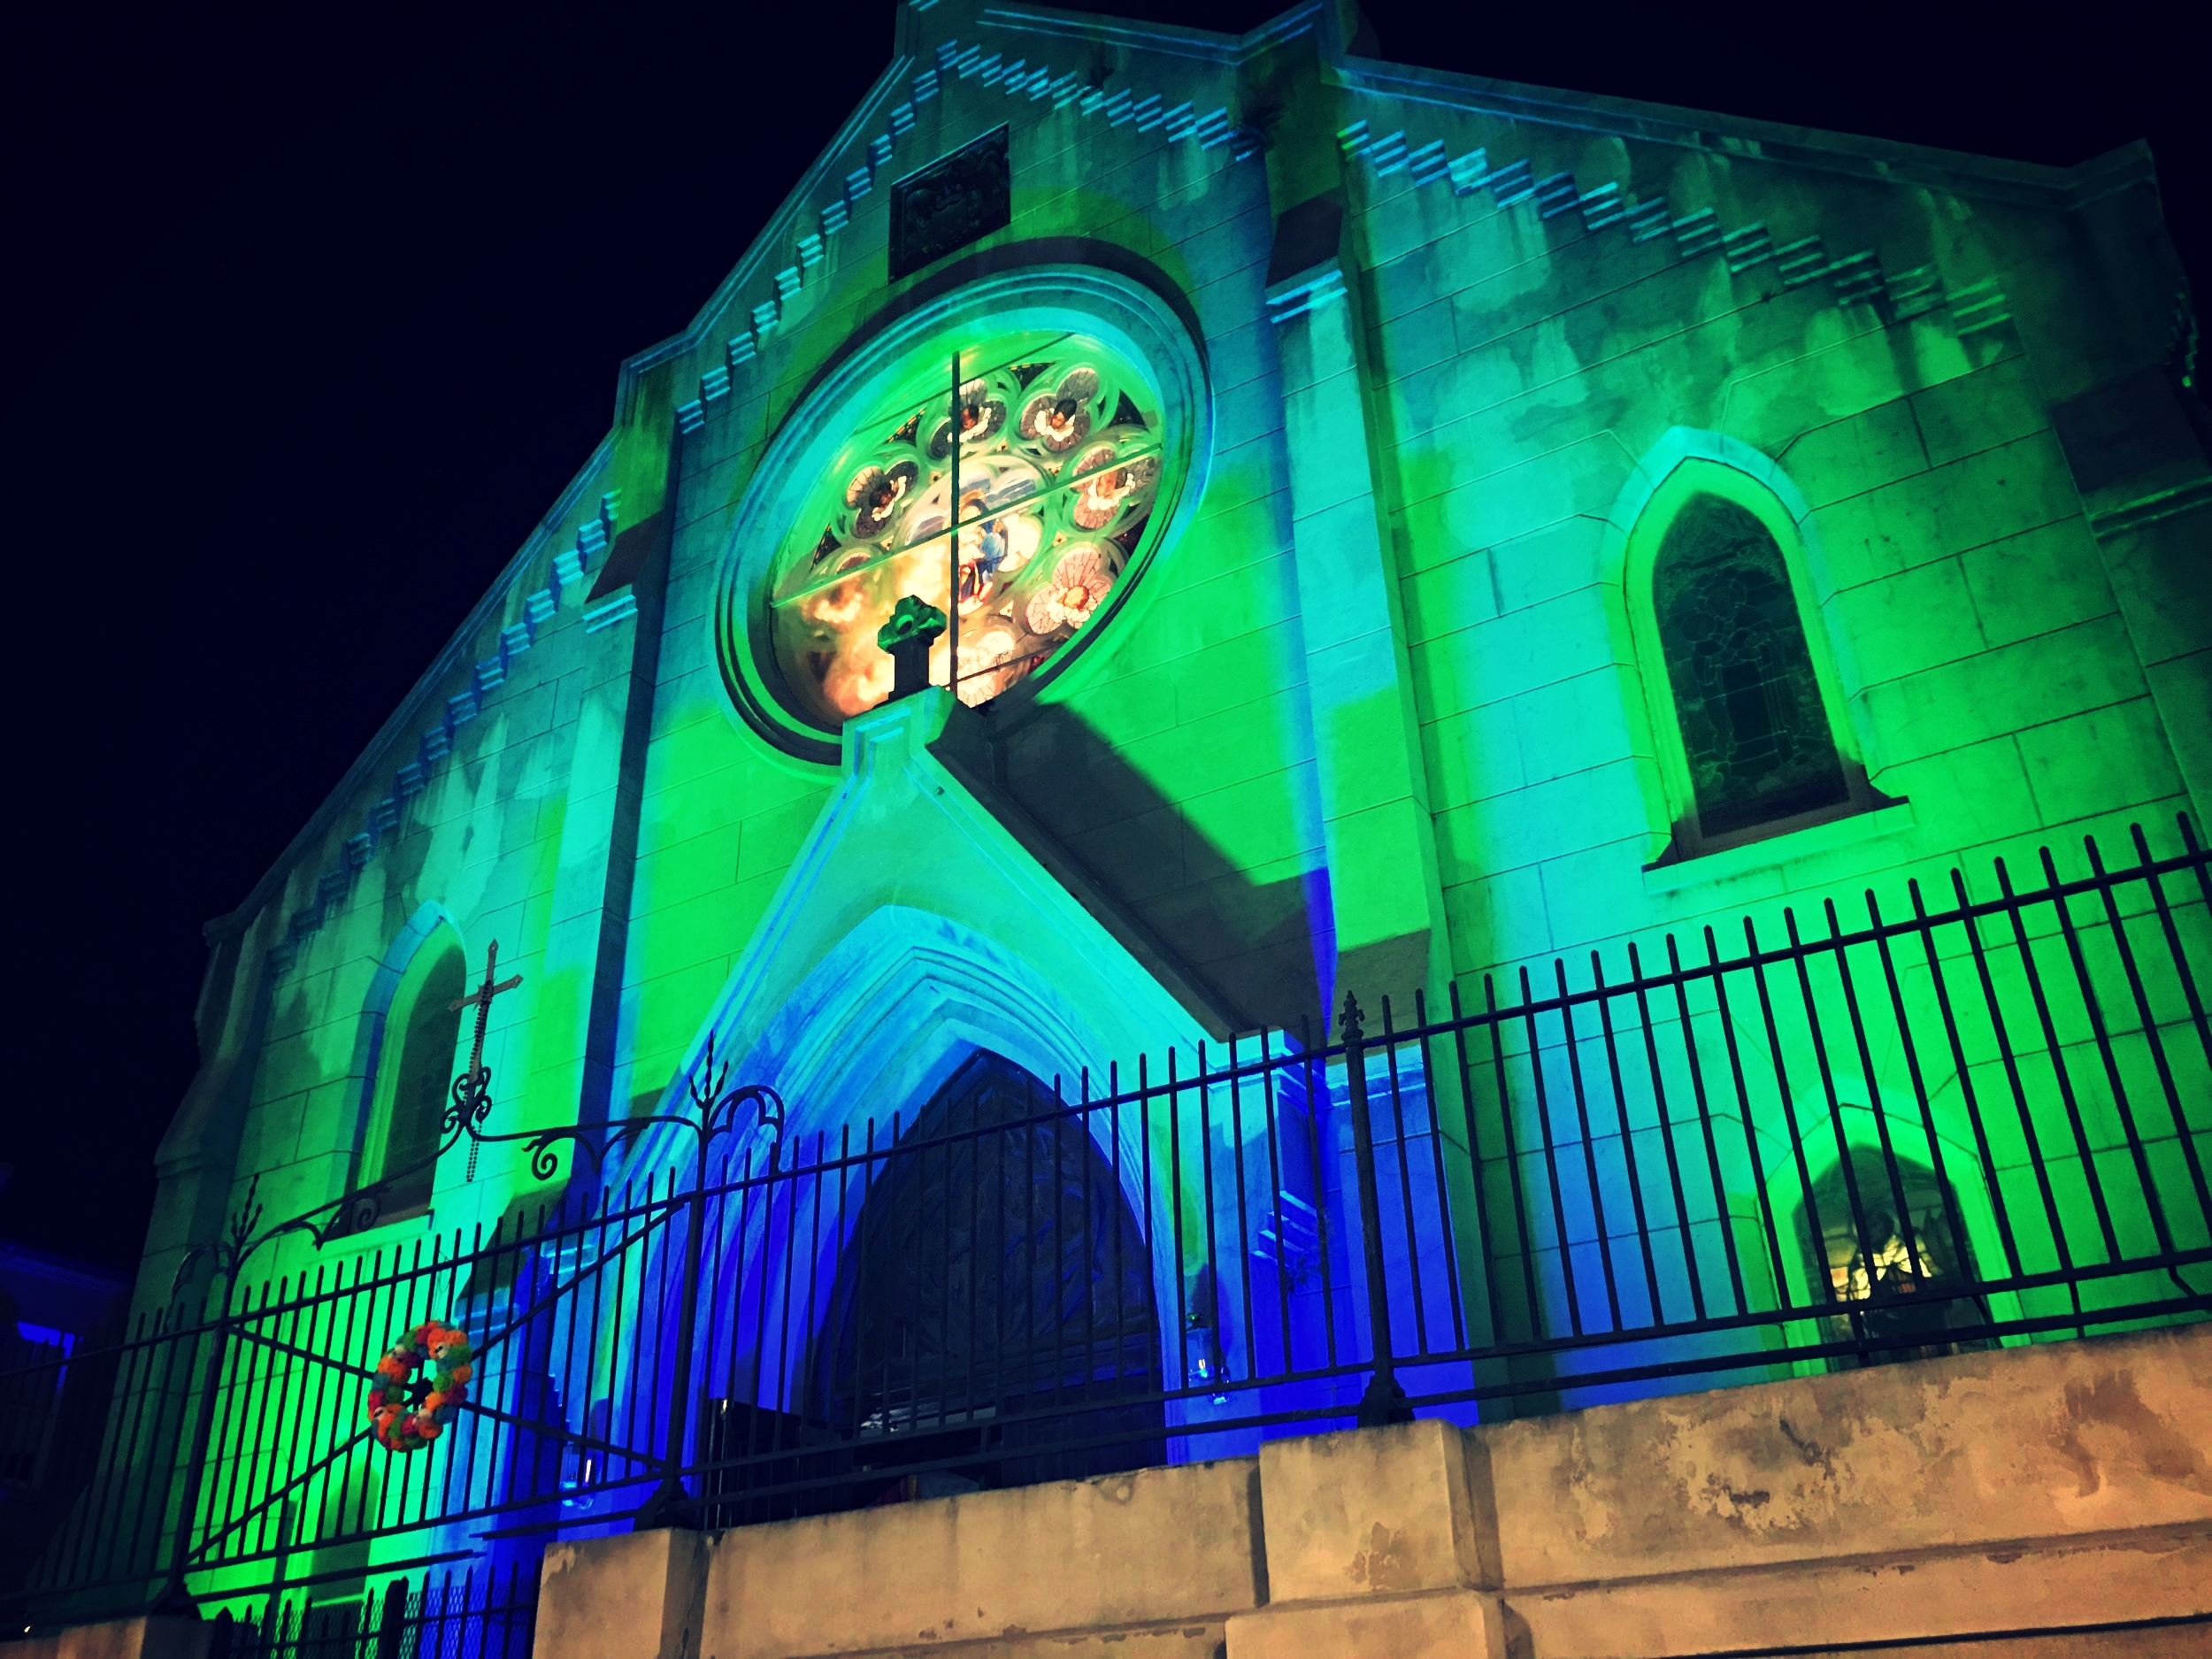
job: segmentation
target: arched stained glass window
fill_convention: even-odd
[[[1701,838],[1709,839],[1850,803],[1850,780],[1832,734],[1784,556],[1766,526],[1747,508],[1713,494],[1697,494],[1685,503],[1669,525],[1653,567],[1653,603]]]
[[[411,964],[388,1013],[379,1065],[371,1179],[392,1182],[382,1194],[380,1210],[384,1220],[419,1212],[429,1204],[435,1171],[427,1164],[438,1148],[455,1063],[462,1013],[452,1004],[465,994],[465,967],[457,941],[438,936],[428,943]]]
[[[1854,1148],[1848,1180],[1839,1163],[1815,1183],[1800,1220],[1813,1258],[1816,1291],[1839,1307],[1830,1323],[1832,1340],[1860,1339],[1879,1345],[1867,1354],[1868,1364],[1935,1356],[1986,1345],[1978,1339],[1957,1340],[1950,1333],[1987,1324],[1989,1315],[1978,1298],[1945,1295],[1975,1278],[1956,1198],[1931,1170],[1903,1156],[1886,1160],[1878,1150]]]
[[[875,637],[900,598],[910,593],[945,611],[953,588],[952,534],[958,534],[959,696],[982,703],[1010,688],[1065,646],[1106,606],[1147,534],[1162,472],[1160,399],[1133,367],[1100,342],[1073,334],[1002,337],[960,357],[963,377],[956,404],[951,391],[952,344],[933,364],[925,353],[902,394],[858,419],[835,459],[814,482],[810,506],[788,529],[766,603],[774,657],[796,713],[825,729],[883,701],[892,688],[893,665]],[[931,681],[943,686],[952,676],[949,634],[933,648]]]

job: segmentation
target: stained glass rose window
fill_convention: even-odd
[[[958,612],[957,695],[972,705],[1012,689],[1094,623],[1138,554],[1149,527],[1162,468],[1160,401],[1141,375],[1099,342],[1068,334],[1018,337],[962,354],[960,393],[954,398],[949,349],[933,374],[921,366],[905,395],[858,423],[810,495],[776,565],[766,606],[773,653],[796,710],[815,724],[832,728],[888,695],[894,671],[875,634],[904,595]],[[950,632],[932,649],[932,683],[955,680]]]

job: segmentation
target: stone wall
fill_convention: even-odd
[[[1548,1659],[1852,1651],[2060,1655],[2212,1654],[2212,1327],[2197,1325],[1671,1397],[1463,1431],[1440,1422],[1271,1441],[1256,1456],[735,1529],[713,1539],[653,1532],[554,1546],[544,1566],[536,1659],[794,1659],[852,1654],[1138,1659],[1417,1659],[1426,1654]]]

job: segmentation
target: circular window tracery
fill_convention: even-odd
[[[768,641],[795,713],[830,731],[889,695],[894,672],[875,635],[901,597],[911,594],[944,611],[954,598],[957,540],[958,695],[971,704],[989,701],[1017,686],[1082,634],[1123,580],[1151,527],[1164,463],[1162,397],[1129,360],[1102,342],[1077,333],[1006,334],[962,355],[958,398],[951,393],[953,355],[919,354],[899,394],[856,423],[829,465],[820,472],[775,561],[765,604]],[[950,632],[932,647],[931,683],[945,685],[954,676]]]

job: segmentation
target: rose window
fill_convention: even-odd
[[[798,712],[826,728],[883,701],[893,687],[893,664],[875,637],[900,599],[910,593],[944,611],[957,603],[957,676],[950,630],[931,649],[930,679],[974,705],[1001,695],[1051,660],[1104,611],[1147,535],[1162,469],[1159,401],[1138,374],[1096,342],[1064,335],[1012,340],[963,355],[957,399],[951,393],[953,356],[918,367],[905,396],[858,425],[810,495],[812,505],[791,529],[768,598],[774,657]]]

